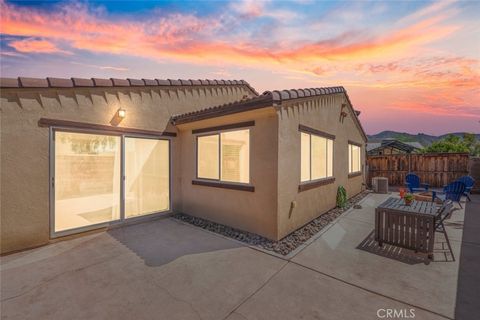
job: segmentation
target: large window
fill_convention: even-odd
[[[358,145],[350,144],[348,146],[349,174],[351,174],[361,172],[361,149]]]
[[[305,132],[301,132],[301,182],[323,179],[333,177],[333,140],[328,138]]]
[[[248,128],[243,130],[230,131],[200,136],[197,137],[197,178],[223,181],[227,182],[246,183],[250,183],[249,174],[250,145],[249,132]]]

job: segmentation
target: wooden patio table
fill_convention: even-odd
[[[437,205],[429,201],[418,201],[414,200],[409,206],[405,205],[404,199],[390,197],[375,209],[375,239],[381,247],[385,243],[419,252],[426,255],[426,263],[433,258],[433,253],[435,229],[435,221],[437,213]]]

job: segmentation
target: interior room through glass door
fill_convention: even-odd
[[[54,231],[57,232],[90,226],[120,219],[120,205],[121,137],[101,134],[80,133],[55,131],[54,178]]]
[[[169,140],[164,140],[147,138],[125,137],[125,217],[128,218],[159,212],[170,210],[170,187]]]

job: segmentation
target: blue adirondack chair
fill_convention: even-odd
[[[420,183],[420,179],[416,174],[412,173],[408,173],[405,179],[406,183],[405,183],[407,188],[409,189],[410,193],[428,191],[429,187],[429,184],[425,183]]]
[[[463,182],[459,181],[455,181],[451,183],[444,187],[443,192],[444,193],[437,193],[435,196],[444,201],[447,200],[453,200],[451,201],[456,202],[459,204],[460,208],[463,208],[460,202],[461,199],[465,192],[466,188],[465,184]]]
[[[475,183],[475,180],[470,176],[466,175],[459,178],[457,181],[463,182],[465,184],[466,188],[464,195],[467,197],[468,201],[472,201],[471,200],[469,196],[473,187]]]

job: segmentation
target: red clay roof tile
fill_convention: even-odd
[[[49,86],[48,83],[47,79],[39,78],[35,78],[19,77],[19,80],[21,87],[41,88],[47,87]]]
[[[78,78],[71,78],[72,81],[74,86],[77,87],[94,87],[95,85],[93,80],[92,79]]]
[[[93,81],[95,86],[102,87],[112,87],[113,85],[112,80],[110,79],[96,78],[92,78]]]
[[[48,77],[47,80],[50,87],[73,87],[73,82],[71,79],[59,78],[54,78]]]
[[[146,86],[158,86],[158,82],[156,80],[148,79],[142,79],[144,82]]]
[[[128,80],[127,79],[123,79],[111,78],[111,80],[114,86],[121,86],[123,87],[130,86],[130,84]]]
[[[145,82],[143,80],[137,79],[132,79],[128,78],[127,80],[128,80],[130,86],[145,86]]]
[[[7,88],[16,88],[20,87],[19,81],[18,78],[0,78],[0,87]]]

